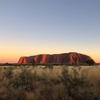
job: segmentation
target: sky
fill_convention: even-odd
[[[100,0],[0,0],[0,63],[10,62],[11,63],[17,63],[20,57],[23,56],[30,56],[40,54],[55,54],[72,52],[76,52],[88,55],[92,57],[96,62],[100,62]]]

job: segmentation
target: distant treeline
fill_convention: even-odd
[[[88,66],[89,64],[87,63],[81,64],[75,65],[77,64],[50,64],[52,63],[44,64],[30,64],[32,63],[28,64],[24,64],[12,63],[0,63],[0,66],[34,66],[32,65],[37,66],[41,65],[42,66],[46,66],[50,65],[55,66],[65,65],[70,66]],[[93,63],[95,64],[90,64],[91,65],[100,65],[100,63]]]

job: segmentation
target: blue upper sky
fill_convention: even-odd
[[[0,0],[0,53],[1,59],[0,57],[0,62],[16,62],[20,56],[29,55],[31,55],[43,53],[58,53],[73,52],[77,52],[86,54],[91,56],[95,61],[100,62],[100,45],[99,47],[100,39],[100,0]]]

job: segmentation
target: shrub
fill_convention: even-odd
[[[79,90],[79,87],[84,87],[85,83],[85,81],[84,77],[80,77],[79,74],[79,72],[80,68],[77,72],[77,70],[73,68],[73,74],[69,74],[69,72],[67,68],[65,69],[63,69],[62,74],[62,75],[61,79],[65,87],[66,93],[68,93],[68,94],[73,100],[77,100],[78,95],[77,97],[77,95]]]
[[[32,65],[34,67],[36,65],[35,60],[33,60]]]
[[[90,66],[95,64],[96,63],[92,60],[86,60],[86,64],[88,64]]]
[[[46,67],[47,68],[53,69],[53,64],[47,64],[45,65]]]

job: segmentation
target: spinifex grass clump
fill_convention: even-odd
[[[21,73],[19,73],[19,75],[14,79],[16,80],[13,80],[12,84],[14,88],[20,88],[24,89],[28,91],[28,90],[32,90],[33,88],[33,82],[35,79],[35,74],[31,72],[32,71],[27,69],[29,68],[22,68]]]

